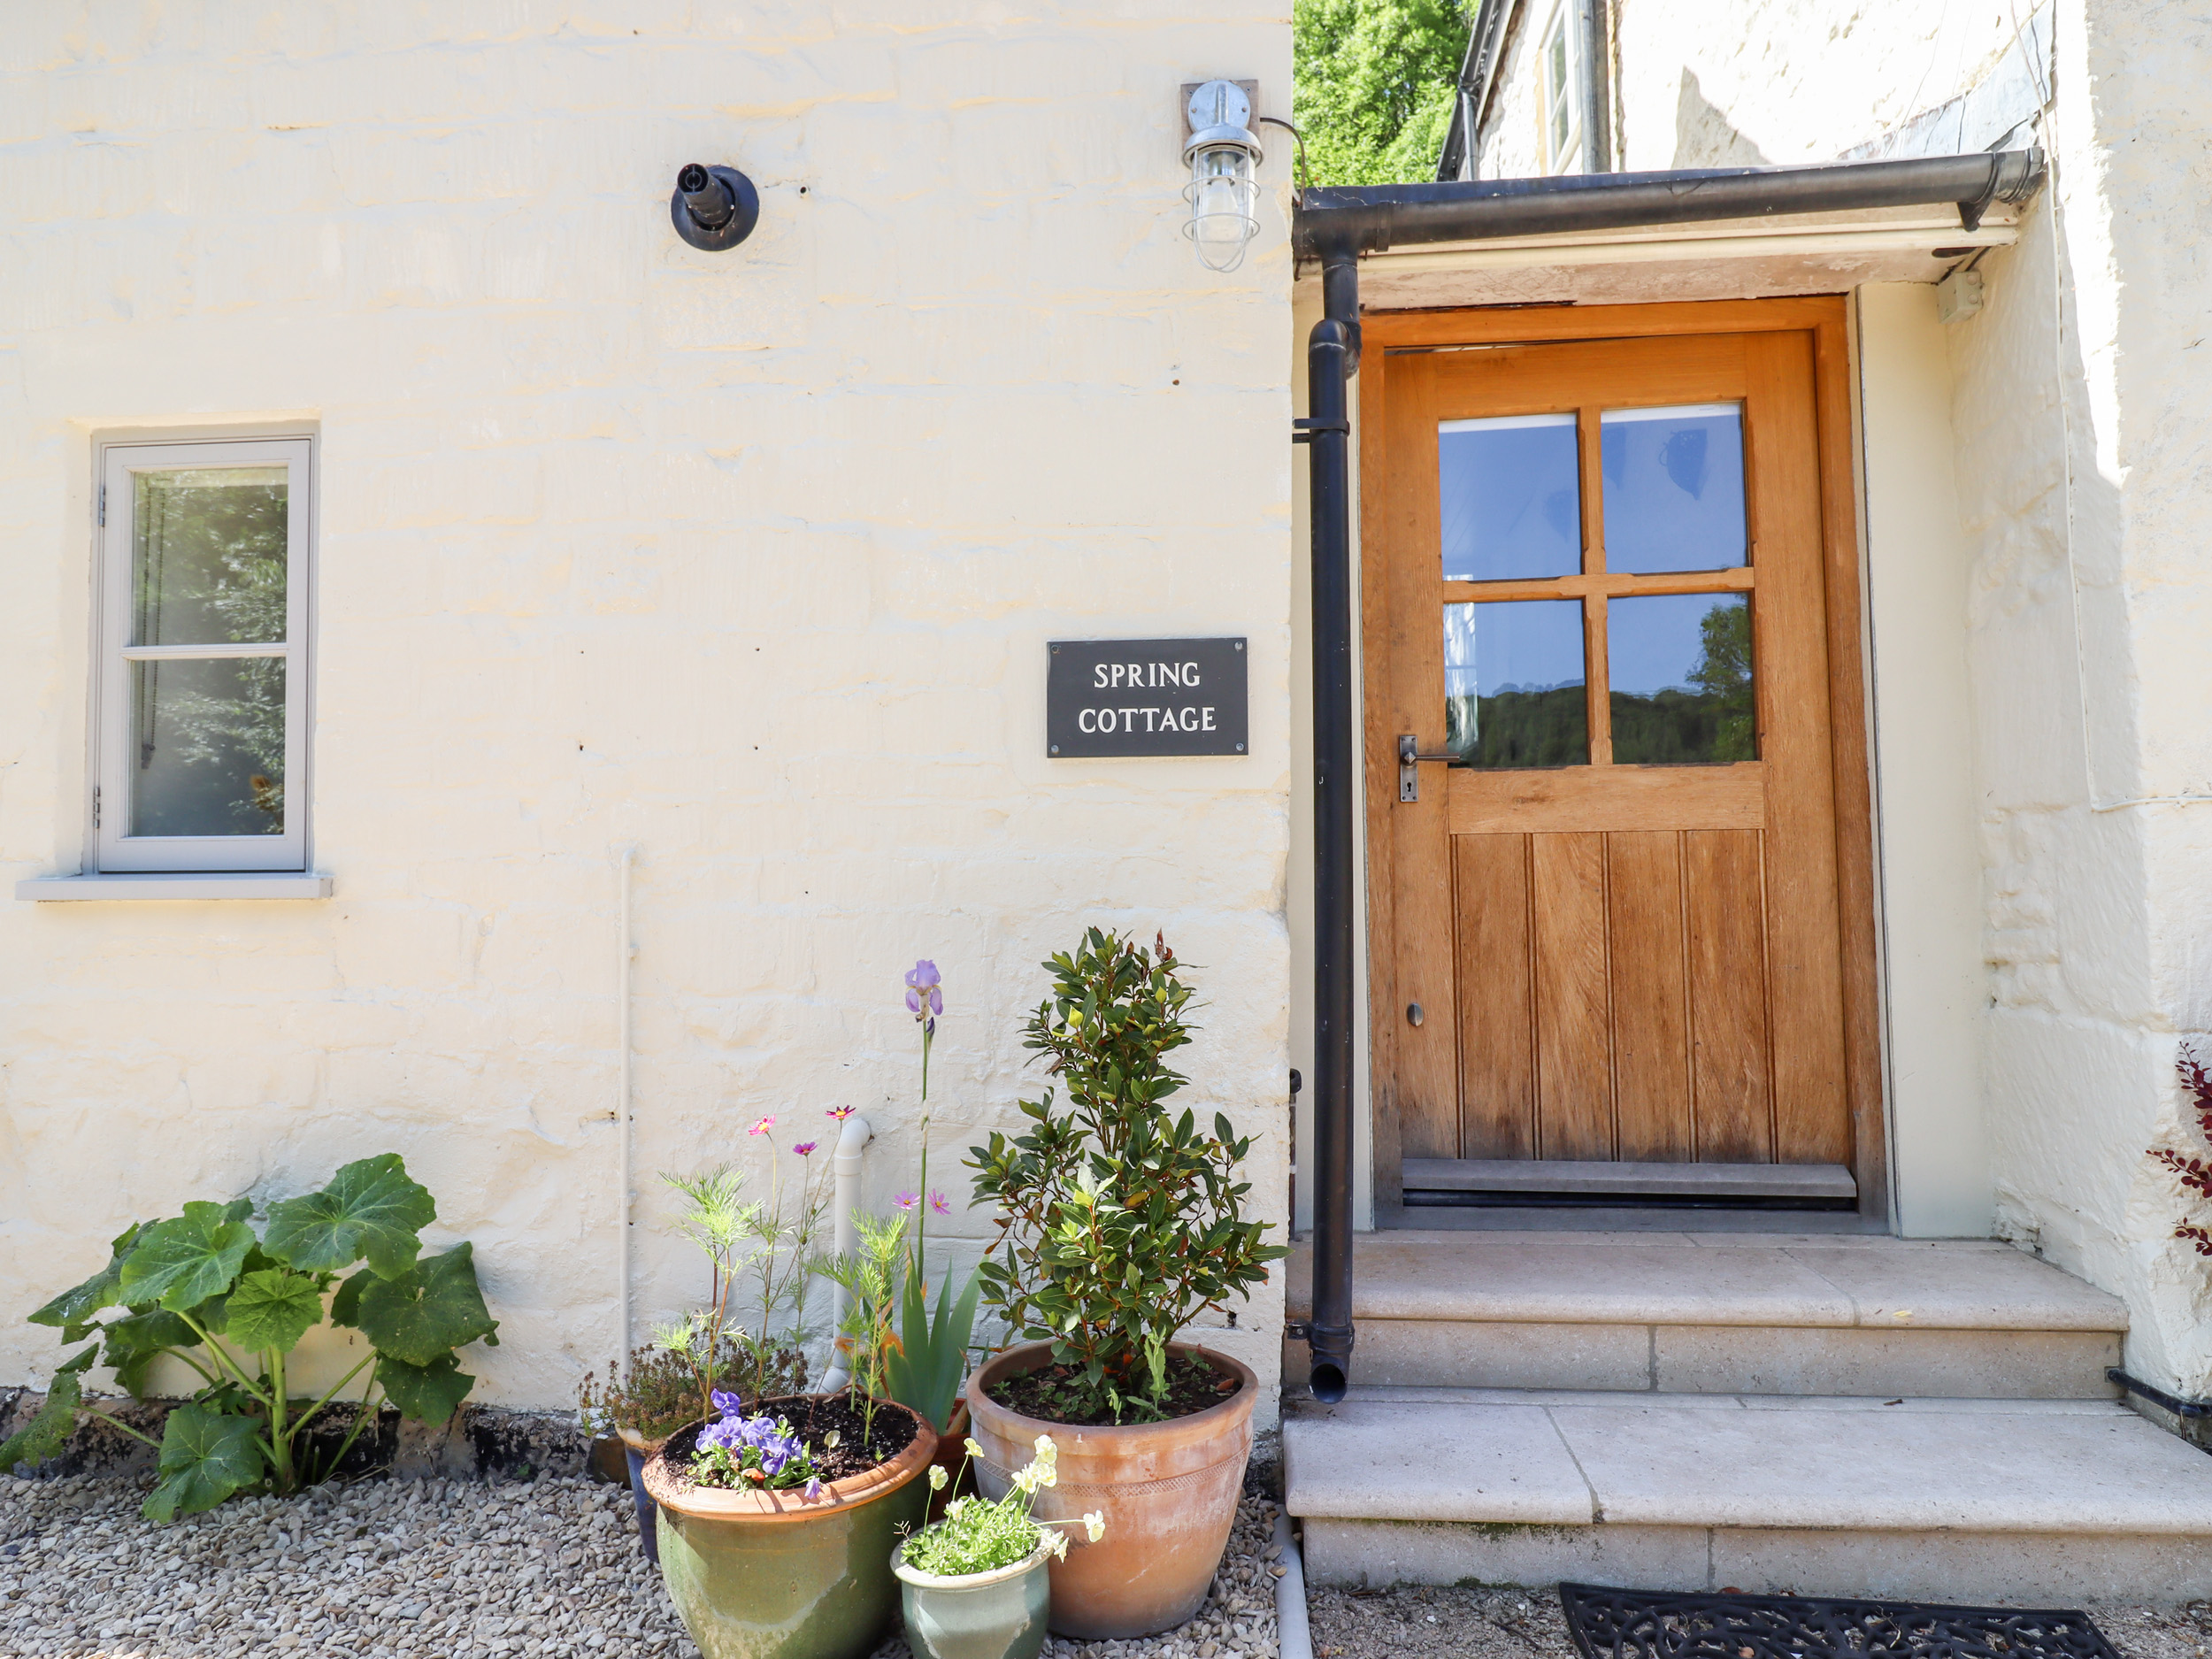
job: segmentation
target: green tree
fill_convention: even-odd
[[[1313,184],[1345,186],[1431,180],[1453,110],[1455,81],[1468,42],[1471,19],[1461,0],[1294,0],[1294,112],[1303,135]]]

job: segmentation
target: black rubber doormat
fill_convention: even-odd
[[[1651,1593],[1562,1583],[1559,1589],[1569,1630],[1582,1659],[2120,1659],[2116,1651],[2084,1611],[2058,1609],[2029,1610],[1751,1594]]]

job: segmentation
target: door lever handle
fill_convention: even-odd
[[[1402,803],[1418,803],[1419,797],[1418,764],[1424,763],[1452,763],[1463,757],[1450,750],[1428,753],[1420,752],[1417,734],[1402,733],[1398,736],[1399,786],[1400,789],[1399,801]]]

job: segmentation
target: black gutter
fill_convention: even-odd
[[[1357,259],[1363,254],[1409,244],[1942,203],[1956,204],[1962,227],[1972,229],[1993,201],[2024,202],[2042,180],[2042,155],[2033,149],[1970,156],[1796,167],[1442,182],[1306,190],[1294,217],[1294,252],[1322,265],[1325,313],[1308,340],[1309,411],[1294,437],[1310,444],[1315,794],[1315,1195],[1310,1387],[1317,1399],[1333,1402],[1345,1395],[1353,1348],[1352,1261],[1355,1045],[1354,817],[1362,796],[1352,742],[1357,708],[1351,668],[1349,386],[1360,353]]]

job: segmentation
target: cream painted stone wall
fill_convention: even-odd
[[[2008,50],[2033,5],[1992,0],[1611,0],[1615,89],[1614,166],[1625,172],[1826,161],[1974,86]],[[1554,0],[1521,0],[1488,115],[1479,177],[1526,177],[1543,172],[1536,50]]]
[[[1954,331],[1964,511],[1982,545],[1971,637],[1980,703],[1986,935],[1992,966],[1988,1101],[2001,1225],[2056,1261],[2125,1294],[2135,1314],[2129,1366],[2193,1394],[2212,1392],[2206,1264],[2170,1236],[2182,1204],[2142,1148],[2185,1132],[2172,1068],[2177,1041],[2212,1028],[2212,981],[2203,942],[2212,930],[2205,871],[2212,853],[2212,747],[2204,725],[2212,596],[2200,552],[2212,393],[2199,363],[2212,282],[2204,253],[2212,215],[2190,178],[2208,137],[2200,90],[2212,67],[2212,33],[2169,5],[2062,6],[2056,38],[2058,96],[2048,134],[2056,174],[2018,249],[1990,263],[1988,309]]]
[[[1249,1173],[1262,1214],[1284,1217],[1291,617],[1290,271],[1279,201],[1241,272],[1205,273],[1180,234],[1179,84],[1218,73],[1259,81],[1263,111],[1287,104],[1287,4],[1176,0],[561,4],[90,5],[56,3],[0,17],[0,878],[78,870],[86,828],[90,455],[102,431],[306,421],[319,435],[312,861],[337,882],[326,902],[0,904],[0,1380],[42,1379],[58,1349],[19,1313],[97,1265],[111,1233],[192,1198],[301,1191],[349,1158],[396,1148],[440,1198],[439,1237],[473,1239],[503,1346],[471,1356],[481,1400],[557,1406],[615,1351],[616,848],[636,846],[637,1333],[703,1291],[700,1264],[661,1230],[654,1171],[760,1158],[743,1125],[766,1111],[795,1139],[851,1102],[879,1126],[866,1182],[875,1205],[915,1179],[914,1044],[898,975],[927,954],[947,976],[933,1086],[936,1184],[965,1196],[954,1159],[1043,1081],[1018,1042],[1045,957],[1091,921],[1167,933],[1205,997],[1187,1099],[1259,1134]],[[1052,763],[1041,731],[1048,638],[1248,634],[1254,753],[1236,760]],[[760,230],[728,256],[684,248],[668,220],[673,170],[691,159],[741,165],[762,188]],[[1279,1283],[1219,1339],[1274,1376]]]

